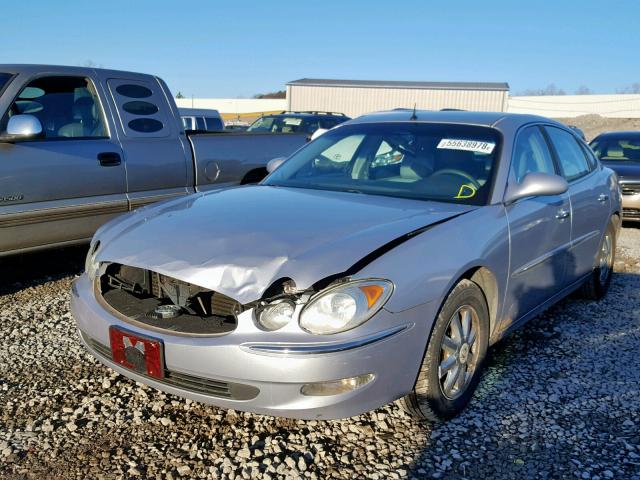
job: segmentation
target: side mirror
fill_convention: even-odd
[[[20,114],[10,117],[8,122],[6,132],[0,136],[0,141],[2,142],[11,143],[23,140],[30,140],[44,137],[44,134],[42,126],[40,122],[35,116],[27,114]]]
[[[550,196],[559,195],[566,192],[569,186],[566,180],[560,176],[544,173],[537,172],[527,174],[524,178],[521,183],[515,185],[509,186],[504,198],[504,204],[510,204],[522,198],[540,196]]]
[[[278,157],[271,160],[267,163],[266,168],[268,173],[271,173],[279,167],[287,158],[285,157]]]

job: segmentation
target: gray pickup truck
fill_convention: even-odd
[[[265,175],[267,162],[275,157],[287,156],[305,143],[306,134],[201,133],[186,135],[171,92],[161,79],[150,75],[91,68],[32,65],[0,65],[0,256],[44,248],[86,242],[100,225],[114,216],[148,204],[176,196],[235,184],[257,182]]]

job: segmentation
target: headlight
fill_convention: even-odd
[[[265,306],[257,315],[259,324],[265,329],[270,331],[277,330],[287,325],[292,318],[295,310],[295,306],[294,303],[288,300],[278,300]]]
[[[100,242],[99,240],[89,246],[90,248],[85,261],[85,270],[90,280],[93,281],[97,273],[99,267],[99,263],[95,260],[100,246]]]
[[[333,334],[349,330],[364,323],[380,310],[393,292],[393,285],[389,280],[361,280],[348,282],[331,287],[314,296],[301,312],[299,323],[302,328],[310,333],[317,334]]]

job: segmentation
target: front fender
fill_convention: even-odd
[[[358,273],[358,277],[386,278],[394,282],[396,288],[394,293],[385,306],[390,312],[399,312],[427,302],[435,301],[440,304],[459,279],[467,272],[478,267],[486,267],[496,278],[498,302],[497,312],[501,311],[509,270],[509,235],[507,219],[502,205],[493,205],[480,208],[430,229],[395,248],[371,263]]]

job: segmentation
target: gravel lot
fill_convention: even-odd
[[[222,410],[173,397],[123,378],[98,364],[80,346],[69,310],[69,291],[72,278],[82,270],[83,248],[38,254],[1,262],[0,298],[0,478],[364,478],[625,478],[640,479],[640,227],[622,229],[614,280],[609,296],[597,305],[573,297],[564,301],[492,349],[487,371],[474,400],[463,415],[446,424],[432,425],[413,422],[395,404],[347,421],[293,421]]]

